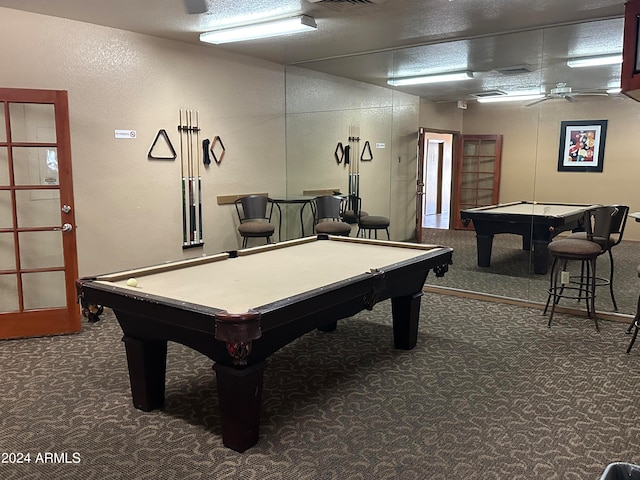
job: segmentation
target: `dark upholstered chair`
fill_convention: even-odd
[[[349,236],[352,227],[347,223],[341,220],[343,197],[327,195],[317,197],[313,200],[312,207],[314,214],[314,228],[316,233],[320,233],[336,235]]]
[[[594,321],[597,330],[599,330],[598,322],[595,311],[596,265],[597,258],[606,251],[603,246],[594,240],[599,237],[609,238],[614,218],[618,212],[618,208],[613,206],[604,206],[591,209],[586,212],[584,221],[585,229],[585,238],[565,238],[552,241],[548,246],[548,251],[554,259],[550,275],[550,285],[544,315],[552,301],[552,307],[549,317],[548,326],[550,327],[556,306],[561,298],[585,299],[587,312]],[[577,261],[581,261],[582,268],[579,276],[569,276],[566,269],[568,261]]]
[[[635,316],[632,320],[628,328],[626,333],[630,334],[632,330],[635,327],[632,338],[628,346],[627,350],[627,354],[629,354],[635,342],[639,332],[640,328],[640,295],[638,298],[637,308]],[[637,271],[639,278],[640,276],[640,265],[637,265]]]
[[[237,230],[243,239],[242,248],[246,248],[249,238],[266,238],[267,243],[271,243],[271,238],[275,231],[275,225],[271,223],[274,205],[279,209],[278,204],[266,196],[258,195],[249,195],[238,199],[234,202],[240,223]]]
[[[614,270],[614,262],[612,252],[612,248],[620,243],[622,239],[626,223],[629,207],[625,205],[612,205],[618,210],[612,219],[610,236],[601,237],[594,233],[593,241],[599,244],[604,252],[608,252],[610,263],[610,271],[609,280],[596,278],[596,286],[603,286],[608,285],[614,309],[617,313],[618,309],[614,294],[613,286]],[[569,236],[568,238],[587,239],[587,232],[578,232]]]

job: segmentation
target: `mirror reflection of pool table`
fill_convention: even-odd
[[[571,204],[522,201],[461,210],[460,215],[465,226],[471,221],[476,232],[477,246],[477,261],[479,267],[490,267],[491,253],[494,235],[501,233],[508,233],[522,235],[523,249],[533,251],[534,274],[546,274],[550,260],[547,248],[548,243],[559,233],[580,228],[586,211],[599,205]]]
[[[179,342],[214,360],[224,445],[241,452],[255,444],[258,438],[262,384],[266,358],[288,343],[314,329],[329,331],[336,328],[337,320],[349,317],[386,299],[392,300],[394,348],[412,349],[417,341],[420,300],[428,272],[433,270],[438,277],[444,275],[452,259],[452,248],[321,235],[297,240],[99,276],[79,279],[76,284],[83,311],[96,311],[90,305],[108,306],[112,309],[123,331],[134,406],[145,411],[161,408],[164,402],[167,341]]]

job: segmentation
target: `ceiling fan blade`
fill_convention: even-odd
[[[539,99],[525,105],[527,107],[533,106],[550,99],[550,97],[544,97],[540,99]]]
[[[578,100],[572,95],[565,95],[564,97],[567,101],[572,102],[574,102]]]
[[[206,0],[184,0],[185,6],[188,14],[199,14],[206,13],[208,9],[207,2]]]

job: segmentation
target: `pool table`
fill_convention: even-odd
[[[337,320],[352,316],[363,309],[372,309],[376,303],[391,298],[394,347],[410,350],[416,345],[421,294],[428,272],[433,270],[436,276],[444,276],[452,257],[452,249],[447,247],[319,235],[296,240],[98,276],[77,279],[76,286],[79,300],[85,312],[96,312],[96,305],[111,307],[123,331],[134,407],[146,411],[161,408],[164,402],[167,341],[179,342],[214,360],[224,445],[241,453],[258,441],[262,381],[267,357],[295,339],[314,329],[330,331],[336,328]],[[132,277],[138,282],[136,286],[127,285]]]
[[[535,274],[546,274],[550,260],[547,245],[557,234],[564,231],[581,229],[585,211],[598,205],[572,204],[522,201],[460,210],[462,222],[466,226],[471,221],[476,232],[477,246],[477,264],[481,267],[490,267],[493,238],[495,234],[508,233],[521,235],[523,240],[523,249],[530,251],[533,245],[533,262]]]

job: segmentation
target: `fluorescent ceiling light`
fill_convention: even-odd
[[[604,55],[587,57],[575,58],[570,59],[566,62],[569,67],[574,68],[588,67],[593,66],[610,65],[615,64],[622,63],[622,54],[614,54],[610,55]]]
[[[515,95],[511,95],[500,95],[493,97],[489,97],[479,98],[476,100],[480,103],[495,103],[499,102],[520,101],[536,100],[544,97],[544,94],[537,94]]]
[[[200,35],[200,41],[208,43],[219,44],[284,35],[314,30],[317,28],[314,18],[306,15],[286,18],[220,29],[202,33]]]
[[[469,71],[464,71],[458,72],[437,74],[422,76],[390,79],[386,83],[393,86],[403,86],[421,84],[446,82],[464,80],[473,78],[473,73]]]

